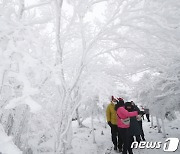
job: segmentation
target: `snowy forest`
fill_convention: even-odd
[[[170,137],[180,137],[178,131],[180,128],[180,75],[180,0],[0,0],[0,154],[103,154],[104,147],[111,143],[110,131],[106,121],[105,111],[111,96],[122,97],[125,101],[129,101],[133,100],[138,106],[144,106],[149,108],[151,117],[151,123],[147,123],[147,132],[155,126],[157,127],[154,133],[159,135],[163,139]],[[169,133],[177,130],[176,136],[168,136]],[[77,140],[80,135],[82,140]],[[89,146],[94,151],[88,150]],[[149,154],[154,153],[152,149]],[[138,151],[140,154],[144,152]]]

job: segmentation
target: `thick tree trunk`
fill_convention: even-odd
[[[156,116],[157,127],[158,129],[158,133],[162,133],[161,128],[158,117]]]
[[[67,147],[66,145],[67,149],[72,149],[72,137],[73,133],[72,122],[71,122],[68,130],[67,137]]]
[[[106,109],[105,105],[103,105],[103,109],[104,117],[103,115],[104,123],[104,127],[107,128],[106,113]]]
[[[6,132],[9,137],[12,133],[12,128],[14,123],[14,119],[11,113],[10,115],[9,113],[8,120],[5,131],[6,131]]]
[[[58,128],[56,137],[54,153],[57,154],[65,154],[67,149],[67,135],[70,128],[72,124],[72,118],[80,104],[80,102],[74,105],[75,106],[71,106],[71,105],[68,101],[69,95],[67,95],[64,103],[64,107],[61,108],[62,112],[62,117],[64,117],[60,120],[59,120],[58,124]],[[70,133],[72,131],[71,129]]]
[[[94,114],[92,110],[91,120],[91,124],[92,132],[93,142],[95,145],[96,141],[95,138],[94,125]]]
[[[84,126],[83,125],[81,120],[80,119],[78,108],[76,110],[76,115],[79,128],[80,127]]]
[[[166,132],[164,123],[164,119],[162,118],[161,117],[162,127],[163,133],[163,137],[166,138]]]
[[[24,128],[25,130],[27,119],[28,119],[29,111],[29,107],[26,105],[24,109],[24,113],[23,111],[22,116],[23,117],[20,123],[18,132],[17,133],[15,136],[15,145],[18,145],[16,146],[22,149],[21,144],[22,143],[21,138]]]
[[[153,116],[151,114],[151,128],[155,127],[154,126]]]

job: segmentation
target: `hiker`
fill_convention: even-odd
[[[120,135],[118,131],[117,122],[117,115],[115,109],[115,105],[117,102],[117,100],[113,97],[115,96],[112,96],[110,104],[107,107],[106,112],[106,116],[109,127],[110,125],[111,131],[111,136],[114,147],[114,150],[118,150],[119,148],[119,151],[122,151],[122,141],[120,137]]]
[[[136,104],[135,106],[135,104],[132,100],[131,103],[133,107],[137,112],[138,110],[138,116],[136,116],[136,118],[140,127],[141,132],[140,136],[140,140],[146,141],[145,140],[143,128],[142,122],[143,116],[145,113],[145,112],[140,110],[137,106]],[[137,140],[137,139],[136,138],[136,140]]]
[[[131,141],[129,129],[130,125],[130,117],[134,117],[138,115],[138,112],[137,111],[129,112],[125,109],[125,106],[124,101],[121,97],[120,99],[119,97],[118,102],[115,107],[116,113],[117,111],[118,121],[118,127],[119,133],[122,139],[123,143],[123,150],[122,154],[127,154],[127,150],[129,153],[129,154],[133,154],[131,146]]]
[[[142,118],[145,113],[142,111],[140,111],[140,112],[137,117],[136,117],[140,127],[141,131],[141,136],[140,134],[141,140],[146,141],[144,136],[146,136],[144,134],[142,122]]]
[[[147,119],[148,121],[149,123],[150,121],[150,116],[149,109],[145,107],[144,106],[144,111]]]
[[[137,142],[140,143],[141,139],[140,140],[140,135],[142,135],[142,132],[139,124],[136,118],[138,115],[135,117],[131,117],[130,120],[130,125],[129,130],[130,134],[129,132],[130,136],[130,141],[131,145],[133,141],[134,143],[134,135],[135,137]],[[135,102],[126,102],[125,105],[125,109],[130,112],[135,111],[137,111],[139,113],[140,111],[138,107],[133,103]]]

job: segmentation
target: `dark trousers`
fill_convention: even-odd
[[[141,140],[145,140],[144,135],[143,126],[142,125],[142,121],[143,120],[139,121],[138,122],[140,126],[141,131],[141,135],[139,136],[141,136]]]
[[[146,114],[146,119],[147,117],[148,122],[150,122],[149,115],[150,114]]]
[[[129,129],[127,128],[118,128],[120,135],[124,144],[123,145],[123,153],[121,154],[127,154],[127,150],[129,153],[129,154],[133,154],[131,147],[131,138],[129,133]]]
[[[116,146],[119,148],[117,149],[122,149],[122,140],[120,135],[118,129],[117,125],[113,125],[112,123],[111,128],[111,133],[112,141],[115,147]]]
[[[140,143],[141,140],[140,135],[136,135],[135,137],[137,142]],[[134,141],[134,136],[131,136],[130,139],[130,146]]]

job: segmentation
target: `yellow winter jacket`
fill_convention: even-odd
[[[110,121],[112,124],[117,125],[117,116],[116,112],[114,108],[115,108],[115,105],[111,102],[107,107],[106,111],[106,115],[107,121],[108,123]]]

